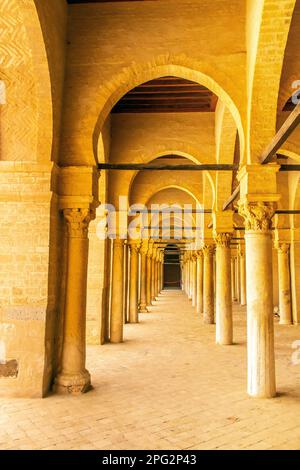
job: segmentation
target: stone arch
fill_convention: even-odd
[[[52,150],[53,132],[53,119],[50,75],[46,48],[41,24],[38,13],[39,0],[6,0],[1,3],[1,21],[3,33],[0,46],[0,79],[4,80],[7,92],[7,99],[1,114],[1,160],[38,161],[49,162]],[[10,126],[13,121],[15,126]]]
[[[97,146],[99,136],[104,123],[111,110],[121,97],[131,89],[147,81],[167,75],[171,75],[190,80],[205,86],[215,93],[226,105],[231,111],[239,130],[242,153],[244,148],[244,137],[245,113],[242,107],[242,98],[225,73],[220,70],[213,64],[204,59],[200,61],[193,60],[184,55],[176,55],[166,54],[155,58],[151,61],[146,63],[134,63],[129,67],[123,69],[117,76],[113,76],[111,80],[98,88],[97,93],[93,98],[88,112],[76,123],[63,143],[63,154],[71,154],[78,164],[93,164],[97,158]],[[81,135],[84,128],[86,135]],[[235,94],[235,99],[231,96]]]
[[[274,24],[274,2],[270,0],[265,0],[261,2],[248,2],[248,21],[249,21],[247,38],[248,52],[248,109],[246,150],[248,163],[257,162],[263,149],[274,135],[276,130],[278,96],[282,71],[284,55],[291,21],[296,0],[290,1],[283,0],[280,11],[276,16],[276,20]],[[251,27],[254,23],[258,24],[256,28]]]

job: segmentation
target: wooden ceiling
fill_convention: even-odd
[[[67,3],[70,4],[78,4],[97,3],[110,3],[115,2],[136,1],[134,2],[141,1],[151,1],[149,0],[67,0]],[[158,1],[159,0],[154,0],[156,1]]]
[[[121,99],[112,109],[112,113],[152,113],[197,112],[214,112],[217,102],[217,98],[209,89],[194,82],[175,77],[167,76],[147,82],[133,89],[125,95]]]

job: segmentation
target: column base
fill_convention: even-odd
[[[279,325],[292,325],[292,322],[290,321],[279,321]]]
[[[92,389],[90,373],[86,370],[83,372],[78,374],[74,374],[60,373],[55,379],[53,387],[53,391],[58,394],[67,394],[78,395],[87,392]]]
[[[142,305],[144,306],[140,306],[139,309],[139,313],[148,313],[148,309],[147,309],[146,305]]]
[[[213,317],[209,316],[206,316],[204,313],[204,317],[203,320],[205,324],[214,324],[215,322]]]

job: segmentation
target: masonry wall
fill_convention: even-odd
[[[46,46],[38,42],[39,27],[37,23],[30,26],[30,9],[24,11],[24,24],[28,24],[28,47],[32,54],[36,79],[40,87],[44,87],[43,94],[39,90],[36,94],[40,109],[44,110],[31,131],[27,126],[29,117],[23,120],[24,134],[32,136],[32,140],[35,144],[33,148],[20,146],[22,139],[18,141],[20,151],[15,151],[13,161],[1,161],[0,166],[0,212],[2,221],[0,239],[0,276],[1,280],[0,297],[0,336],[1,358],[0,395],[41,397],[49,388],[56,366],[56,328],[61,317],[59,294],[62,280],[61,273],[62,262],[61,255],[63,250],[62,221],[58,213],[57,197],[52,192],[55,176],[53,172],[51,160],[58,160],[60,117],[64,72],[65,39],[67,16],[67,8],[65,2],[55,0],[50,3],[37,0],[36,5],[43,36],[46,40]],[[47,72],[50,77],[51,94],[47,95]],[[43,49],[47,51],[47,63],[42,62]],[[8,155],[2,154],[2,160],[11,160]]]

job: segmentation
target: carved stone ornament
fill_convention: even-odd
[[[215,232],[214,234],[214,238],[217,245],[217,246],[224,247],[230,247],[230,242],[232,237],[232,233],[228,232]]]
[[[258,202],[242,202],[240,201],[238,205],[238,210],[240,215],[244,218],[245,222],[245,226],[246,230],[265,232],[271,230],[272,226],[272,217],[274,213],[275,209],[274,203]]]
[[[283,243],[278,242],[277,244],[276,242],[276,247],[279,253],[284,254],[286,254],[290,251],[289,250],[290,247],[288,243],[281,242]]]
[[[66,222],[68,236],[72,238],[86,238],[88,234],[88,226],[91,219],[91,210],[82,208],[69,208],[63,210],[63,214]]]
[[[207,244],[203,245],[202,249],[204,256],[213,256],[215,250],[215,246],[212,244]]]

